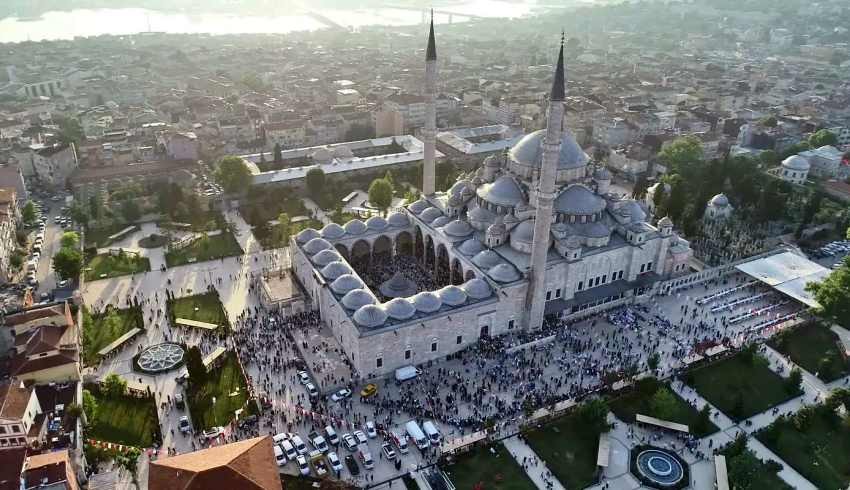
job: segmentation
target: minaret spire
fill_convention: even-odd
[[[560,49],[549,103],[547,125],[542,145],[543,152],[536,193],[534,231],[532,246],[530,278],[525,310],[529,312],[525,328],[532,329],[541,329],[544,318],[547,286],[546,281],[546,263],[551,241],[550,231],[553,218],[553,202],[555,198],[555,189],[562,137],[562,126],[565,94],[563,53],[564,37],[562,32]]]
[[[431,9],[431,15],[429,36],[427,45],[426,56],[426,61],[435,60],[437,59],[435,39],[434,30],[433,13],[433,9]]]
[[[425,118],[424,127],[421,134],[424,145],[422,193],[427,197],[435,192],[436,120],[436,79],[437,75],[436,50],[433,17],[433,10],[432,8],[430,27],[426,53],[425,74]]]

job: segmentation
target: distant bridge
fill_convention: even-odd
[[[421,19],[423,24],[428,18],[432,9],[425,8],[425,9],[418,7],[402,6],[389,4],[385,4],[381,7],[401,10],[420,11],[421,13]],[[432,11],[436,14],[448,15],[450,24],[452,22],[454,16],[464,17],[470,19],[486,19],[487,17],[471,14],[450,11],[450,10],[435,9]]]

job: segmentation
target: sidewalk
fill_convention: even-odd
[[[327,215],[312,199],[308,198],[303,198],[302,201],[306,208],[315,215],[316,219],[320,220],[325,226],[333,221],[327,216]]]
[[[528,465],[525,471],[539,490],[545,490],[550,488],[553,490],[565,490],[563,486],[554,475],[547,478],[543,475],[548,471],[545,461],[537,456],[533,450],[516,436],[513,436],[502,441],[506,449],[511,453],[518,465],[522,466],[523,458],[539,461],[538,465]],[[547,481],[551,483],[551,487],[546,484]]]
[[[778,476],[784,481],[793,487],[797,490],[817,490],[817,487],[811,483],[755,438],[751,436],[747,442],[747,447],[760,459],[765,461],[770,460],[776,461],[782,465],[783,469],[778,472]]]

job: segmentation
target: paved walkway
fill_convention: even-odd
[[[747,447],[760,459],[764,461],[771,460],[779,462],[784,468],[778,472],[778,476],[787,483],[797,490],[816,490],[818,488],[792,468],[779,457],[755,438],[751,436],[747,442]]]
[[[308,198],[303,198],[302,201],[305,206],[315,217],[317,219],[326,225],[332,222],[330,218],[312,199]]]
[[[524,457],[528,461],[538,461],[537,465],[531,464],[527,464],[525,470],[538,489],[543,490],[551,489],[554,490],[564,490],[564,487],[553,474],[550,473],[545,461],[536,454],[531,447],[521,440],[516,436],[505,439],[501,442],[518,463],[522,468]],[[549,476],[545,475],[549,473]]]

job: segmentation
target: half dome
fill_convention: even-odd
[[[450,306],[459,306],[467,301],[467,295],[465,291],[459,287],[454,285],[450,285],[441,289],[436,292],[443,303]]]
[[[322,238],[313,238],[304,245],[304,249],[310,256],[314,255],[323,250],[328,249],[332,249],[333,247],[330,243]]]
[[[729,205],[729,200],[725,194],[721,193],[714,196],[710,201],[710,205],[717,207],[725,207]]]
[[[421,292],[421,293],[414,295],[411,299],[417,310],[426,313],[430,313],[438,311],[442,305],[442,301],[437,295],[432,292]]]
[[[557,196],[554,205],[555,211],[561,213],[575,215],[590,215],[595,214],[604,210],[607,204],[605,200],[583,185],[577,184],[568,187]]]
[[[343,227],[336,223],[330,223],[322,228],[321,233],[321,237],[328,239],[336,239],[340,238],[345,235],[345,231]]]
[[[361,280],[352,274],[345,274],[340,276],[332,282],[330,286],[333,292],[337,294],[345,294],[353,290],[363,288],[364,286]]]
[[[367,228],[365,223],[358,219],[354,219],[347,222],[344,226],[345,232],[351,235],[360,235],[366,232]]]
[[[373,304],[363,306],[356,311],[353,316],[354,321],[359,325],[366,328],[375,328],[384,324],[387,319],[387,313],[380,307]]]
[[[312,228],[306,228],[297,234],[295,238],[297,243],[304,244],[315,238],[320,237],[320,233],[316,230]]]
[[[335,261],[337,262],[332,262],[323,267],[320,272],[323,277],[327,280],[333,281],[343,275],[348,274],[352,274],[352,269],[342,261]]]
[[[350,310],[356,310],[365,305],[370,304],[374,304],[378,301],[371,293],[364,289],[354,289],[347,293],[342,299],[343,306]]]
[[[503,206],[514,207],[521,203],[525,202],[525,195],[518,183],[511,175],[504,175],[495,180],[493,183],[483,185],[478,188],[477,193],[480,198],[490,203]]]
[[[411,302],[411,301],[405,298],[395,298],[382,305],[384,310],[390,318],[398,320],[406,320],[412,317],[416,313],[417,309]]]
[[[511,240],[526,243],[533,243],[534,227],[534,221],[530,219],[521,223],[514,228],[511,233]]]
[[[473,278],[462,285],[461,287],[467,294],[470,298],[479,300],[487,298],[491,296],[492,292],[487,282],[479,278]]]

